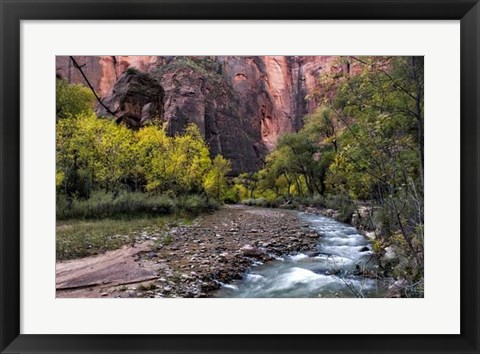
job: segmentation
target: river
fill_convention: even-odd
[[[368,239],[352,226],[327,217],[307,213],[299,212],[298,216],[300,220],[318,233],[319,237],[316,249],[309,252],[293,254],[282,257],[264,264],[258,263],[246,273],[242,279],[224,285],[212,295],[216,297],[253,298],[266,297],[287,297],[292,298],[313,297],[384,297],[387,292],[387,281],[374,279],[363,275],[377,267],[372,252],[372,247]]]

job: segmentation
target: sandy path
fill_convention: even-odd
[[[57,297],[100,297],[106,290],[123,285],[139,283],[157,278],[157,273],[160,266],[153,262],[138,257],[140,252],[148,251],[152,246],[152,242],[146,242],[142,244],[136,244],[135,247],[129,246],[125,246],[118,250],[110,251],[103,254],[84,258],[60,262],[56,263],[56,281]]]

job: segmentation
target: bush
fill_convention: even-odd
[[[271,206],[269,202],[266,199],[262,198],[258,198],[256,199],[246,199],[242,201],[242,204],[249,206],[264,207],[269,207]]]
[[[197,195],[193,195],[180,199],[176,199],[166,195],[153,196],[143,193],[135,192],[127,192],[121,193],[116,197],[109,193],[99,192],[94,192],[89,199],[81,199],[69,198],[64,195],[58,195],[57,199],[56,212],[58,220],[73,219],[94,219],[117,218],[127,218],[140,215],[147,216],[165,215],[183,211],[189,214],[198,214],[204,211],[209,211],[218,208],[218,204],[212,200],[207,201],[206,198]]]
[[[215,200],[211,198],[207,200],[206,198],[198,195],[191,195],[184,198],[180,199],[178,206],[181,211],[184,211],[189,214],[197,215],[201,213],[215,210],[219,208],[219,203]]]
[[[266,198],[264,194],[264,197],[254,199],[250,198],[242,200],[241,203],[248,206],[267,207],[280,207],[290,209],[296,209],[303,206],[325,207],[325,203],[324,198],[320,195],[316,195],[313,197],[300,196],[296,196],[289,200],[282,196],[267,195]]]
[[[189,213],[195,213],[202,209],[207,209],[207,207],[205,199],[200,197],[201,196],[193,195],[192,196],[188,196],[180,200],[180,203],[181,209]]]
[[[236,185],[232,187],[225,191],[223,199],[224,202],[228,204],[234,204],[239,202],[240,198],[240,192]]]
[[[348,223],[352,222],[352,217],[356,209],[354,202],[347,196],[343,194],[337,195],[327,197],[325,201],[325,205],[327,208],[339,211],[339,215],[337,219],[341,222]]]
[[[309,200],[309,205],[314,207],[321,208],[325,207],[326,206],[324,197],[320,195],[315,195],[314,197]]]
[[[292,203],[297,209],[299,206],[303,206],[308,205],[308,197],[302,196],[296,196],[292,199]]]
[[[391,210],[388,206],[381,206],[378,213],[375,217],[375,224],[379,226],[380,235],[383,239],[388,240],[392,234],[395,227],[393,219],[394,217]]]
[[[139,217],[128,219],[122,219],[120,223],[118,219],[88,220],[70,220],[57,222],[56,233],[56,254],[57,260],[63,260],[96,255],[110,250],[114,250],[128,244],[133,244],[137,238],[145,232],[159,239],[164,233],[171,223],[176,221],[176,216],[161,216],[159,217]]]
[[[278,207],[283,206],[281,207],[286,207],[288,206],[284,204],[287,202],[287,199],[283,197],[279,196],[281,197],[277,197],[268,199],[268,202],[271,207]],[[289,203],[288,205],[290,205]]]

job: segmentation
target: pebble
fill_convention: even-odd
[[[315,232],[309,232],[300,228],[307,225],[301,224],[293,212],[264,209],[239,207],[231,208],[226,207],[210,215],[203,216],[195,225],[170,230],[167,234],[176,234],[172,244],[165,246],[155,251],[158,261],[162,261],[164,267],[159,269],[157,282],[163,285],[148,294],[139,294],[144,297],[206,297],[220,286],[218,282],[227,283],[234,279],[238,279],[251,267],[284,255],[288,253],[303,252],[315,250],[318,236]]]

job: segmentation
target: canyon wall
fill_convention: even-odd
[[[124,122],[133,127],[139,127],[152,120],[167,122],[168,133],[173,134],[181,132],[188,123],[198,124],[213,154],[221,154],[232,161],[233,172],[254,171],[262,166],[266,154],[274,148],[278,139],[283,133],[296,131],[301,128],[303,116],[314,111],[317,105],[315,100],[306,98],[315,90],[317,78],[325,71],[338,70],[336,57],[320,56],[261,56],[247,57],[237,56],[179,57],[155,56],[75,56],[76,60],[99,96],[116,115],[124,117]],[[70,82],[86,84],[79,71],[73,65],[69,57],[59,55],[56,59],[57,76]],[[97,113],[108,116],[106,110],[99,106]]]

